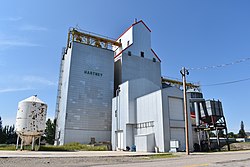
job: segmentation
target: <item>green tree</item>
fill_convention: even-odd
[[[45,141],[49,144],[54,144],[55,134],[55,126],[56,124],[54,119],[53,123],[49,118],[46,123],[45,136]]]
[[[247,137],[247,136],[244,129],[244,124],[242,120],[241,122],[240,129],[238,135],[239,138],[243,138]]]
[[[4,142],[4,136],[3,132],[2,121],[1,116],[0,118],[0,144],[3,144]]]
[[[215,133],[211,131],[209,131],[209,136],[212,137],[216,137]]]
[[[228,135],[229,138],[237,138],[237,134],[234,134],[234,132],[229,132]]]
[[[4,126],[2,130],[1,140],[1,144],[6,144],[7,139],[7,135],[9,126],[7,125],[8,126]]]
[[[225,137],[224,131],[223,130],[219,130],[218,135],[220,137]]]
[[[7,141],[6,139],[7,144],[15,144],[17,139],[17,135],[15,131],[15,126],[13,125],[11,126],[9,126],[8,131],[6,135],[7,135]]]
[[[2,124],[2,120],[0,116],[0,144],[12,144],[16,142],[17,136],[15,132],[15,126],[13,125],[11,126],[7,125],[3,127]]]

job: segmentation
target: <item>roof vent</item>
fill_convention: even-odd
[[[135,18],[134,21],[134,23],[137,23],[137,18]]]

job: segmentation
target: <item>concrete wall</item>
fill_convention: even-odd
[[[114,78],[113,51],[78,43],[73,41],[72,50],[68,50],[68,58],[65,59],[65,70],[62,85],[62,94],[65,94],[64,100],[60,101],[62,106],[66,104],[66,108],[64,107],[62,112],[65,113],[65,128],[64,139],[60,144],[71,142],[89,143],[91,138],[94,137],[98,141],[111,141],[111,100],[113,96]],[[58,125],[63,123],[60,121]]]

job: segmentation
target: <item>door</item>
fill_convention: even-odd
[[[117,132],[116,133],[117,139],[116,150],[118,151],[122,151],[124,149],[123,144],[123,131],[119,131]]]
[[[184,121],[184,115],[183,104],[183,100],[180,98],[169,97],[169,105],[170,119],[173,120]]]

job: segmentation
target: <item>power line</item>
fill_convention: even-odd
[[[186,68],[189,70],[205,70],[217,68],[220,68],[233,65],[245,62],[250,60],[250,57],[242,59],[240,59],[230,63],[223,64],[210,66],[201,67],[193,68]]]
[[[219,83],[204,85],[200,85],[203,86],[213,86],[224,85],[236,83],[245,81],[250,80],[250,78],[246,78],[244,79],[231,81]]]

